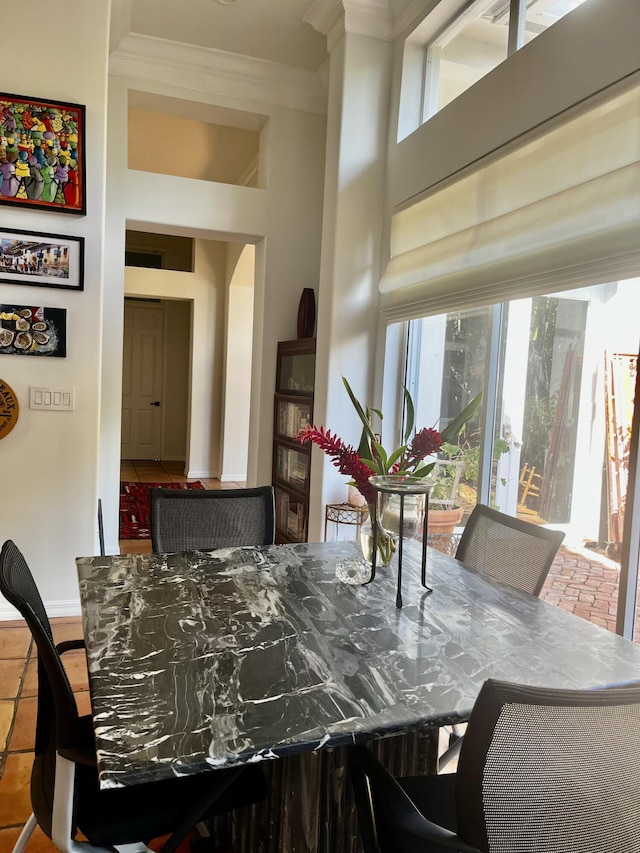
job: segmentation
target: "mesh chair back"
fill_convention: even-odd
[[[154,553],[172,553],[191,550],[212,550],[217,548],[274,544],[274,494],[271,486],[257,488],[211,491],[180,490],[157,488],[150,489],[150,521],[152,546]]]
[[[474,509],[466,525],[456,552],[456,558],[467,564],[517,588],[535,595],[539,594],[558,549],[564,537],[564,533],[550,530],[504,514],[479,503]]]
[[[640,686],[577,691],[534,688],[489,680],[484,685],[474,707],[460,753],[456,786],[458,833],[466,842],[490,853],[568,853],[638,853],[640,847]]]
[[[0,553],[0,590],[4,596],[21,614],[29,626],[38,650],[38,704],[35,751],[36,756],[53,748],[56,737],[58,746],[68,744],[74,740],[78,718],[77,706],[65,671],[53,641],[50,624],[35,582],[24,557],[15,544],[10,540],[5,542]]]

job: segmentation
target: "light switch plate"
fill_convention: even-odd
[[[62,389],[58,388],[35,387],[30,387],[30,408],[34,409],[52,411],[73,411],[75,408],[75,388],[69,388]]]

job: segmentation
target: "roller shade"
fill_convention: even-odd
[[[632,88],[587,110],[539,138],[530,141],[393,216],[391,234],[391,259],[380,284],[381,309],[387,320],[399,320],[631,277],[640,273],[640,84]]]

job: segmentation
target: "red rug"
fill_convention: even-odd
[[[180,483],[159,483],[121,482],[120,494],[119,529],[119,539],[123,540],[150,539],[149,502],[149,488],[157,487],[179,489],[191,489],[202,490],[205,486],[199,481]]]

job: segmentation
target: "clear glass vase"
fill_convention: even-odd
[[[398,542],[398,533],[384,528],[380,515],[377,520],[378,524],[376,542],[376,566],[388,566],[395,554]],[[369,514],[363,522],[360,528],[360,543],[364,559],[369,563],[371,563],[373,552],[373,530],[374,508],[369,505]]]
[[[414,539],[421,540],[422,536],[424,513],[424,495],[405,495],[404,500],[402,531],[400,529],[401,498],[399,494],[388,494],[381,510],[381,522],[383,529],[399,538],[401,533],[404,539]]]

